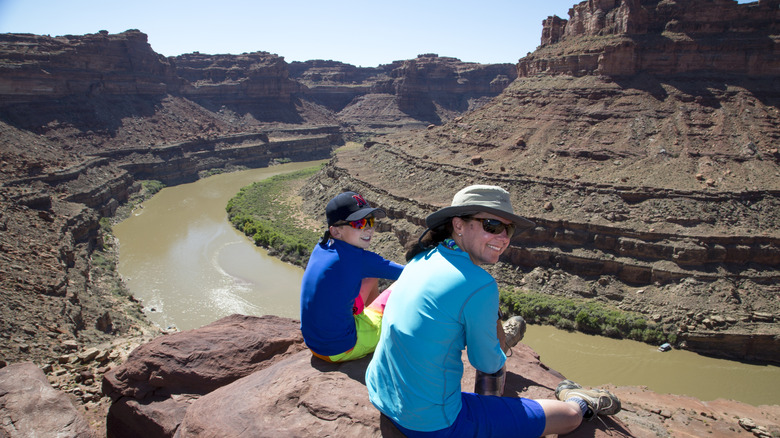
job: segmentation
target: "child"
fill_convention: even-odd
[[[305,342],[315,356],[330,362],[340,362],[358,359],[374,351],[378,342],[385,302],[390,293],[390,287],[378,296],[378,278],[397,279],[403,269],[402,265],[385,259],[377,254],[367,250],[373,237],[375,219],[387,217],[384,210],[371,207],[359,194],[350,191],[337,195],[325,206],[328,229],[313,250],[303,276],[301,288],[301,329]]]

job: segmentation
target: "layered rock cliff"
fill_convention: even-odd
[[[441,57],[435,54],[423,54],[412,60],[398,61],[373,68],[357,67],[333,61],[323,61],[293,62],[290,67],[291,75],[304,85],[303,96],[336,112],[340,121],[358,132],[383,132],[408,127],[423,127],[429,124],[439,124],[460,114],[477,108],[502,91],[518,75],[513,64],[498,64],[486,65],[463,62],[455,58]]]
[[[260,52],[237,55],[190,54],[166,58],[154,52],[141,31],[131,30],[115,35],[103,31],[92,35],[55,37],[23,34],[0,34],[0,199],[3,205],[0,221],[2,256],[0,284],[4,293],[2,331],[8,335],[0,339],[3,362],[23,358],[46,362],[68,350],[62,343],[72,338],[107,339],[113,334],[127,332],[137,321],[123,317],[125,305],[132,309],[138,305],[124,300],[114,278],[100,292],[96,274],[104,269],[89,264],[93,250],[104,246],[99,220],[110,216],[140,188],[138,180],[155,179],[171,185],[194,180],[205,170],[266,166],[280,161],[322,159],[356,131],[368,134],[375,130],[428,125],[431,121],[403,112],[401,102],[412,102],[417,95],[429,106],[452,90],[462,104],[439,105],[424,116],[439,120],[469,108],[470,103],[499,93],[509,80],[494,80],[515,72],[512,65],[484,66],[431,55],[374,69],[357,69],[358,75],[330,75],[323,81],[324,70],[332,71],[332,63],[317,60],[292,70],[281,56]],[[349,124],[350,117],[337,114],[355,100],[361,108],[381,94],[383,109],[363,111],[372,114],[372,125]],[[344,105],[316,97],[350,86],[359,76],[362,86]],[[106,312],[112,317],[112,324],[104,324]],[[425,71],[437,72],[426,78]]]
[[[26,34],[2,34],[2,65],[0,69],[0,100],[5,108],[10,104],[43,101],[51,102],[57,99],[73,96],[120,95],[139,95],[144,96],[165,94],[176,89],[180,83],[173,64],[164,57],[150,50],[146,35],[136,30],[130,30],[120,34],[110,34],[104,30],[96,34],[80,36],[69,35],[57,37]]]
[[[764,0],[742,5],[730,0],[704,2],[689,0],[664,1],[622,0],[598,0],[579,3],[570,8],[568,21],[554,16],[544,21],[541,45],[538,50],[517,63],[520,76],[529,76],[541,73],[547,74],[633,76],[642,73],[657,75],[676,75],[690,73],[707,76],[744,75],[751,77],[775,77],[780,69],[777,53],[776,37],[780,21],[777,0]]]
[[[538,225],[517,238],[494,272],[508,287],[593,300],[643,314],[655,324],[676,333],[681,344],[699,352],[741,359],[780,361],[776,346],[779,339],[776,302],[780,248],[780,177],[777,141],[780,136],[780,94],[777,81],[778,2],[762,2],[740,5],[732,1],[586,1],[572,7],[568,21],[554,16],[546,20],[541,48],[518,62],[518,78],[490,103],[438,127],[402,135],[389,135],[356,152],[344,151],[304,192],[312,215],[328,196],[349,187],[393,212],[395,239],[386,251],[400,258],[397,248],[419,236],[425,215],[446,204],[458,189],[470,183],[493,183],[511,190],[515,207]],[[628,46],[632,53],[628,65],[618,53]]]
[[[494,273],[504,286],[599,301],[644,314],[656,324],[672,327],[692,350],[742,359],[778,361],[777,280],[780,216],[778,45],[778,1],[761,1],[740,5],[730,0],[602,0],[575,4],[568,19],[553,17],[545,21],[541,48],[513,65],[482,66],[430,54],[369,69],[324,60],[287,64],[282,57],[262,52],[239,55],[190,54],[167,59],[153,52],[141,31],[78,36],[0,35],[0,288],[3,294],[0,323],[0,366],[25,359],[49,365],[76,348],[141,330],[138,305],[125,296],[105,256],[100,222],[139,189],[138,179],[155,178],[171,184],[193,180],[204,169],[267,165],[275,160],[323,158],[345,139],[389,133],[339,155],[306,189],[309,212],[319,218],[322,203],[343,187],[358,190],[391,213],[379,249],[390,256],[419,235],[425,215],[449,202],[453,193],[466,184],[481,182],[507,186],[518,210],[539,225],[517,239]]]

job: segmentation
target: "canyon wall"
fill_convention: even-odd
[[[11,104],[41,101],[50,101],[73,95],[91,96],[102,95],[157,95],[175,91],[181,84],[173,64],[166,58],[150,50],[146,35],[136,30],[130,30],[120,34],[109,34],[105,30],[95,34],[80,36],[70,35],[54,37],[26,34],[3,34],[0,38],[0,53],[4,62],[0,66],[0,101],[4,107]]]
[[[418,232],[426,211],[447,203],[458,186],[468,182],[491,182],[514,189],[518,208],[540,225],[512,247],[496,275],[505,283],[568,296],[593,298],[654,317],[702,346],[695,333],[712,331],[729,336],[777,335],[774,316],[778,251],[779,160],[777,0],[744,4],[722,1],[584,1],[573,6],[568,20],[555,17],[545,20],[541,48],[514,64],[480,65],[431,54],[370,68],[320,60],[289,64],[280,56],[261,51],[238,55],[190,54],[167,58],[155,53],[140,30],[76,36],[0,35],[0,159],[3,290],[12,294],[4,309],[9,316],[21,311],[23,318],[3,318],[3,332],[17,334],[0,340],[9,357],[56,355],[62,347],[50,340],[77,336],[99,325],[98,298],[90,297],[90,253],[100,244],[99,217],[112,214],[138,187],[138,179],[155,178],[171,184],[192,180],[205,169],[268,165],[275,161],[324,158],[346,139],[386,134],[372,156],[370,143],[351,165],[349,184],[391,193],[393,213],[410,223],[393,230],[402,245]],[[574,276],[564,285],[553,281],[557,274]],[[32,304],[42,295],[46,312]]]
[[[516,78],[516,68],[511,64],[495,64],[487,65],[465,62],[449,57],[442,57],[435,54],[422,54],[414,59],[395,62],[373,68],[357,67],[333,61],[319,61],[295,62],[290,65],[291,75],[305,85],[301,95],[336,112],[340,120],[360,130],[369,131],[383,125],[391,127],[423,127],[429,124],[439,124],[462,113],[479,107],[498,94]]]
[[[776,77],[780,64],[776,39],[780,25],[780,13],[777,0],[766,0],[745,4],[730,0],[722,0],[703,2],[690,0],[668,1],[613,0],[579,2],[570,9],[568,20],[553,16],[544,21],[541,45],[538,50],[518,63],[519,76],[530,76],[542,73],[582,75],[597,74],[612,76],[630,76],[642,73],[662,75],[688,74],[707,75],[727,74]],[[569,42],[582,46],[583,50],[572,50]]]
[[[777,0],[739,4],[730,0],[589,0],[573,5],[568,20],[553,16],[544,22],[541,47],[515,64],[480,65],[431,54],[370,68],[319,60],[288,64],[283,57],[261,51],[238,55],[190,54],[166,58],[154,52],[141,31],[73,36],[0,34],[0,291],[0,367],[22,359],[48,365],[48,370],[76,346],[108,342],[145,324],[137,303],[122,294],[105,251],[112,247],[103,240],[105,221],[140,188],[139,179],[154,178],[173,184],[194,180],[204,170],[262,166],[279,161],[326,158],[346,140],[374,137],[360,148],[343,149],[302,191],[310,216],[319,217],[323,203],[340,190],[355,189],[388,212],[376,250],[402,261],[402,247],[419,237],[426,215],[449,203],[453,194],[467,184],[486,183],[508,187],[517,211],[535,221],[538,226],[513,240],[511,248],[491,271],[503,287],[593,301],[637,314],[677,335],[680,347],[723,357],[779,363],[777,313],[780,212],[780,111]]]
[[[397,94],[426,96],[428,104],[451,91],[465,101],[498,94],[508,81],[494,82],[496,76],[515,74],[513,65],[486,66],[430,55],[421,60],[401,61],[369,70],[320,60],[295,65],[293,78],[289,64],[280,56],[261,51],[237,55],[211,55],[196,53],[166,58],[154,52],[142,31],[130,30],[119,34],[49,36],[24,34],[0,34],[0,197],[3,207],[0,217],[0,245],[3,261],[0,288],[7,294],[2,311],[2,361],[17,358],[44,360],[66,351],[62,343],[72,338],[101,339],[128,330],[134,321],[123,319],[112,296],[96,292],[92,278],[102,269],[91,266],[90,259],[95,248],[103,248],[100,218],[109,217],[140,188],[139,180],[155,179],[171,185],[194,180],[206,170],[269,166],[276,162],[323,159],[358,131],[365,136],[378,129],[427,125],[431,122],[401,111]],[[379,93],[387,104],[373,113],[372,126],[355,127],[337,114],[353,101],[372,102]],[[429,78],[409,67],[415,78],[405,81],[406,64],[420,65],[439,74]],[[426,116],[437,120],[451,116],[453,109],[444,114],[435,108]],[[357,90],[342,102],[326,97]],[[103,323],[107,311],[114,317],[111,329]],[[395,87],[396,82],[421,85],[413,87]]]

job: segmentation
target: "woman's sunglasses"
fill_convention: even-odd
[[[512,237],[514,234],[516,228],[514,224],[506,224],[496,219],[484,218],[464,217],[463,220],[471,220],[480,221],[482,224],[483,230],[491,234],[497,235],[502,233],[505,229],[507,232],[507,236]]]
[[[373,228],[375,224],[375,219],[373,216],[354,221],[350,221],[342,223],[336,225],[349,225],[355,229],[362,230],[366,228],[366,227]]]

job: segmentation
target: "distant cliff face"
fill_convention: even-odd
[[[512,189],[516,208],[540,226],[516,241],[496,274],[503,283],[569,297],[593,298],[647,315],[660,324],[676,328],[702,351],[722,344],[731,348],[757,333],[771,336],[752,345],[775,356],[778,348],[766,348],[763,340],[777,345],[777,270],[780,257],[780,151],[780,95],[778,91],[778,1],[763,1],[741,5],[729,0],[588,1],[573,5],[568,21],[554,16],[545,22],[542,47],[516,64],[480,65],[430,54],[371,68],[320,60],[288,64],[281,56],[260,52],[237,55],[190,54],[166,59],[153,51],[141,31],[74,36],[0,35],[0,196],[0,289],[10,292],[1,307],[0,329],[17,337],[0,338],[0,346],[13,357],[55,357],[61,350],[46,334],[26,322],[44,320],[54,336],[77,337],[97,326],[103,304],[90,300],[90,253],[99,243],[99,219],[126,201],[138,178],[159,178],[171,183],[194,179],[200,170],[238,165],[257,166],[276,160],[326,157],[343,137],[360,138],[382,134],[382,145],[370,142],[353,156],[338,155],[308,197],[320,209],[324,197],[344,188],[365,190],[391,213],[395,249],[418,235],[426,214],[449,202],[453,193],[468,183],[492,183]],[[116,318],[114,328],[129,325]]]
[[[392,71],[394,91],[399,98],[400,108],[410,114],[428,114],[435,113],[434,105],[450,111],[448,119],[455,114],[474,109],[480,106],[473,101],[482,97],[491,97],[497,95],[515,79],[516,75],[509,64],[483,65],[462,62],[453,58],[441,58],[435,55],[421,55],[415,59],[404,62]]]
[[[46,104],[27,111],[57,112],[58,99],[66,99],[71,112],[79,105],[84,112],[93,112],[95,104],[82,101],[88,99],[146,99],[154,104],[165,95],[185,98],[229,119],[242,118],[245,130],[247,121],[359,125],[358,131],[368,129],[359,114],[364,112],[366,99],[372,106],[379,101],[385,109],[372,115],[370,125],[376,127],[424,126],[445,121],[465,111],[474,109],[502,91],[516,76],[516,68],[510,64],[481,65],[430,54],[373,68],[357,67],[333,61],[318,60],[288,64],[283,57],[265,52],[256,52],[237,55],[213,55],[194,53],[166,58],[154,52],[147,42],[147,36],[136,29],[113,35],[104,31],[93,35],[56,37],[8,34],[0,35],[0,109],[12,105]],[[358,109],[348,108],[357,103]],[[127,104],[137,107],[143,103]]]
[[[168,59],[151,51],[146,35],[136,30],[132,30],[119,34],[109,34],[104,31],[92,35],[51,37],[26,34],[0,34],[0,101],[3,105],[41,101],[49,101],[71,96],[124,95],[152,95],[168,93],[177,89],[180,82],[174,67]]]
[[[780,134],[778,1],[762,1],[743,5],[729,0],[588,0],[572,6],[568,21],[554,16],[545,21],[541,48],[517,62],[518,76],[500,95],[481,107],[431,129],[387,135],[358,152],[342,151],[305,195],[311,212],[341,189],[356,189],[390,212],[397,243],[378,249],[401,258],[399,247],[416,241],[426,215],[449,203],[456,190],[473,183],[496,184],[512,192],[514,209],[538,225],[516,237],[494,273],[506,286],[565,297],[591,299],[626,311],[637,312],[670,331],[691,350],[741,359],[780,361],[779,352],[776,297],[780,259],[780,154],[777,144]]]
[[[441,57],[435,54],[423,54],[414,59],[395,62],[373,68],[357,67],[333,61],[321,61],[293,62],[290,68],[291,75],[299,80],[306,87],[302,94],[308,98],[338,113],[339,119],[347,124],[357,126],[382,123],[396,124],[411,123],[439,124],[464,112],[477,108],[502,91],[517,77],[516,68],[511,64],[493,64],[487,65],[465,62],[449,57]],[[380,107],[385,107],[385,111],[374,111]]]
[[[518,62],[518,71],[521,76],[530,76],[541,73],[568,74],[574,75],[597,74],[612,76],[630,76],[640,73],[667,75],[687,73],[706,74],[734,74],[755,77],[776,77],[780,68],[778,33],[780,29],[780,12],[778,0],[765,0],[741,5],[731,0],[700,1],[597,0],[578,3],[570,9],[568,20],[550,16],[544,23],[540,50]]]
[[[219,111],[222,106],[253,109],[292,105],[293,96],[300,91],[301,87],[299,83],[289,78],[288,65],[281,57],[264,52],[255,52],[241,55],[207,55],[196,53],[181,55],[171,59],[176,68],[176,73],[187,82],[180,90],[181,95],[215,111]],[[269,108],[265,113],[274,113]]]

